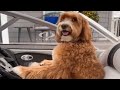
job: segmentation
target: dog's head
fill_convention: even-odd
[[[91,39],[91,31],[89,25],[89,23],[77,12],[67,11],[69,12],[65,12],[61,13],[57,23],[57,25],[56,38],[57,42],[71,42],[86,41],[90,41]]]

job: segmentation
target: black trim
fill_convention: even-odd
[[[44,44],[0,44],[1,49],[2,48],[13,49],[24,49],[25,50],[26,49],[31,50],[35,49],[33,50],[53,50],[53,48],[58,44],[46,44],[42,43]]]
[[[2,76],[0,79],[22,79],[22,78],[13,72],[12,71],[10,72],[5,71],[0,65],[0,73]]]
[[[116,45],[111,49],[111,50],[108,56],[107,63],[108,61],[108,65],[114,68],[115,68],[113,64],[113,58],[115,53],[120,47],[120,43]]]

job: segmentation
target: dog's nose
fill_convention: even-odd
[[[62,29],[65,29],[69,26],[67,24],[63,24],[61,25]]]

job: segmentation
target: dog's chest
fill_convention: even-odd
[[[75,56],[77,60],[77,56],[78,58],[83,56],[85,54],[89,54],[90,52],[89,47],[87,46],[85,46],[77,44],[58,44],[54,49],[52,55],[53,53],[53,58],[61,59],[65,58],[74,59]]]

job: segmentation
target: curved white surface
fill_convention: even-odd
[[[120,72],[120,49],[118,49],[115,53],[113,59],[113,64],[114,66],[117,70],[118,71]]]
[[[116,70],[111,67],[107,66],[103,69],[105,70],[105,75],[104,79],[120,79],[120,73]]]

